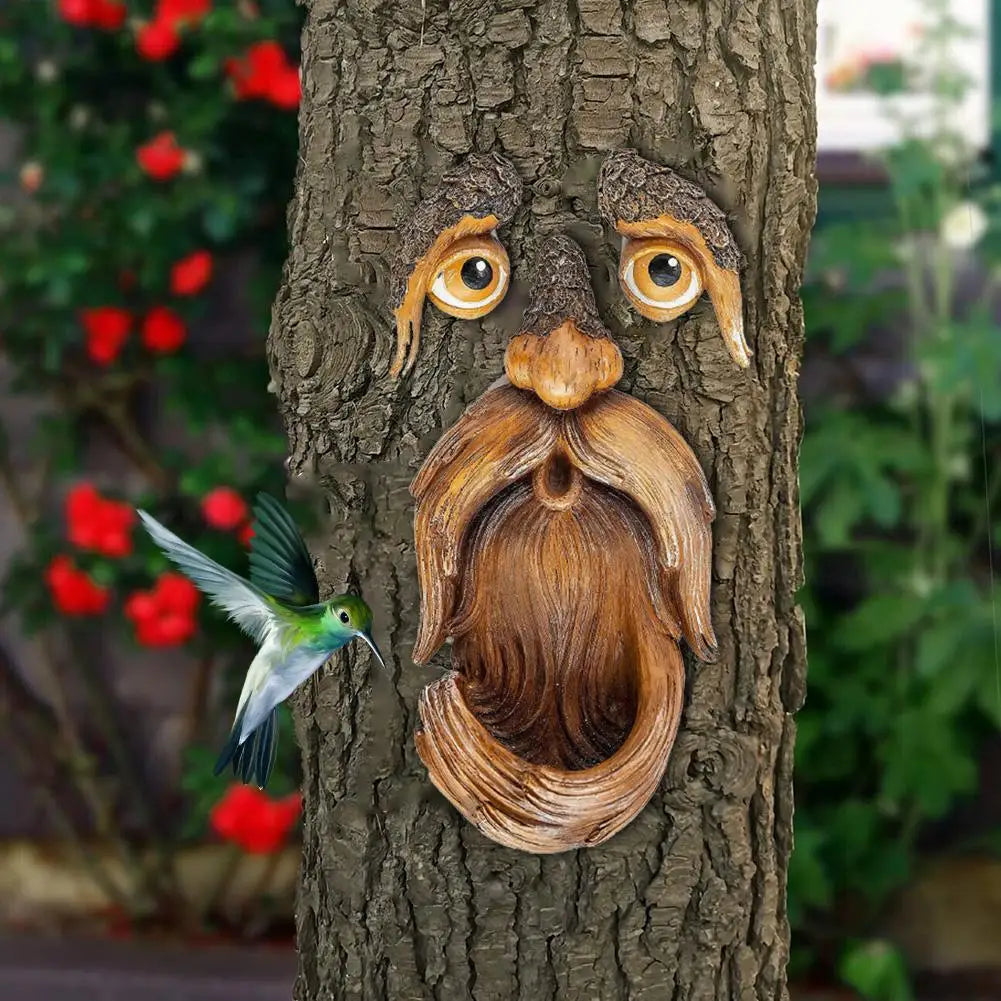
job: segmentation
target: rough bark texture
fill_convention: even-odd
[[[795,392],[803,325],[798,290],[815,201],[813,96],[814,4],[809,0],[454,0],[377,4],[367,0],[311,0],[305,33],[300,172],[290,218],[292,249],[269,343],[273,379],[290,437],[291,493],[322,492],[329,502],[329,530],[313,544],[326,594],[356,582],[374,609],[377,639],[392,656],[394,680],[379,675],[358,647],[339,657],[295,701],[305,772],[305,853],[299,903],[300,1001],[325,999],[484,1001],[641,1001],[785,998],[785,870],[791,844],[793,719],[804,691],[803,629],[793,598],[801,576],[796,464],[801,419]],[[425,668],[411,664],[418,605],[409,482],[438,435],[501,373],[505,343],[522,318],[517,284],[542,235],[566,231],[586,248],[600,312],[626,357],[622,387],[660,411],[692,443],[715,496],[713,617],[721,652],[715,664],[688,664],[688,703],[661,790],[631,826],[599,848],[539,858],[487,842],[431,787],[413,746],[417,695],[447,664],[447,647]],[[746,260],[742,284],[752,368],[740,372],[728,357],[708,302],[673,324],[657,326],[629,311],[615,279],[619,240],[600,224],[594,181],[604,151],[629,146],[698,183],[725,209]],[[386,375],[395,339],[387,292],[388,262],[400,223],[448,168],[470,152],[508,156],[526,183],[525,202],[504,235],[516,282],[504,305],[482,321],[456,322],[428,308],[419,360],[409,377],[394,383]]]

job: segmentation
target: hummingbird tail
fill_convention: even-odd
[[[277,751],[277,707],[267,715],[261,725],[240,743],[244,711],[237,716],[227,742],[216,761],[213,774],[218,775],[231,763],[233,772],[243,783],[250,783],[252,776],[260,789],[265,788],[273,770]]]

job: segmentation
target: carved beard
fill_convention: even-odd
[[[415,533],[423,605],[414,658],[421,663],[452,635],[454,670],[422,692],[417,748],[436,786],[484,833],[503,844],[542,853],[599,843],[626,825],[644,806],[659,784],[679,722],[685,677],[678,642],[681,634],[704,659],[715,647],[708,607],[713,506],[701,469],[687,445],[667,422],[643,403],[616,391],[599,394],[577,410],[557,412],[528,392],[503,384],[488,390],[438,442],[411,487],[417,502]]]

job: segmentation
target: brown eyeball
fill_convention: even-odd
[[[658,218],[631,223],[619,221],[615,226],[623,238],[619,272],[620,283],[629,300],[640,314],[657,322],[665,322],[684,314],[697,302],[703,291],[707,292],[716,314],[724,341],[731,356],[740,367],[749,367],[750,354],[744,339],[741,290],[738,272],[718,266],[701,233],[691,224],[663,216]]]
[[[619,278],[624,292],[640,314],[658,322],[665,322],[681,315],[697,302],[705,287],[705,280],[698,259],[676,241],[655,238],[651,239],[625,240],[620,257]]]
[[[410,273],[402,300],[394,312],[397,328],[397,351],[389,372],[394,378],[409,370],[416,360],[420,339],[421,319],[426,297],[448,315],[463,319],[475,319],[492,311],[502,300],[509,286],[510,264],[506,251],[496,236],[497,218],[492,215],[482,218],[466,215],[454,226],[444,229]]]
[[[396,321],[397,352],[390,366],[390,376],[395,379],[412,369],[419,352],[421,319],[426,298],[431,298],[437,307],[449,315],[467,319],[481,317],[499,304],[508,287],[510,268],[507,255],[496,237],[497,228],[511,221],[522,200],[522,182],[514,165],[497,154],[471,155],[444,172],[439,184],[428,193],[401,224],[398,241],[389,267],[390,301]]]
[[[427,290],[427,295],[440,310],[451,316],[463,319],[474,319],[488,314],[500,303],[508,289],[510,277],[510,263],[505,247],[491,234],[486,236],[472,236],[455,242],[436,264],[435,272]]]

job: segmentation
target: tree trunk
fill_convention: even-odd
[[[813,61],[816,5],[810,0],[541,0],[413,0],[393,5],[311,0],[304,39],[300,169],[290,217],[291,251],[269,339],[270,368],[289,434],[291,493],[322,492],[330,507],[326,535],[313,548],[326,594],[358,585],[375,612],[375,636],[391,659],[391,682],[356,647],[340,654],[293,704],[304,766],[304,857],[298,906],[299,1000],[645,1001],[786,998],[786,864],[791,845],[793,718],[804,693],[804,628],[793,598],[801,576],[797,478],[800,413],[795,391],[803,328],[798,291],[815,206]],[[419,604],[409,483],[437,438],[501,373],[506,342],[521,320],[517,289],[484,320],[458,322],[426,309],[419,360],[410,376],[394,381],[387,374],[396,342],[385,280],[397,225],[450,166],[469,153],[497,151],[514,163],[526,185],[524,206],[504,233],[516,280],[543,235],[566,232],[585,248],[600,311],[626,358],[622,387],[663,414],[693,446],[716,501],[712,614],[720,651],[715,663],[687,662],[687,705],[661,789],[634,822],[601,847],[541,857],[506,849],[484,838],[432,787],[413,744],[418,694],[448,663],[447,648],[424,668],[412,663]],[[712,310],[704,304],[674,323],[652,328],[625,307],[615,276],[618,248],[599,223],[594,180],[604,152],[628,146],[703,186],[726,211],[747,260],[742,280],[751,369],[739,371],[726,354]]]

